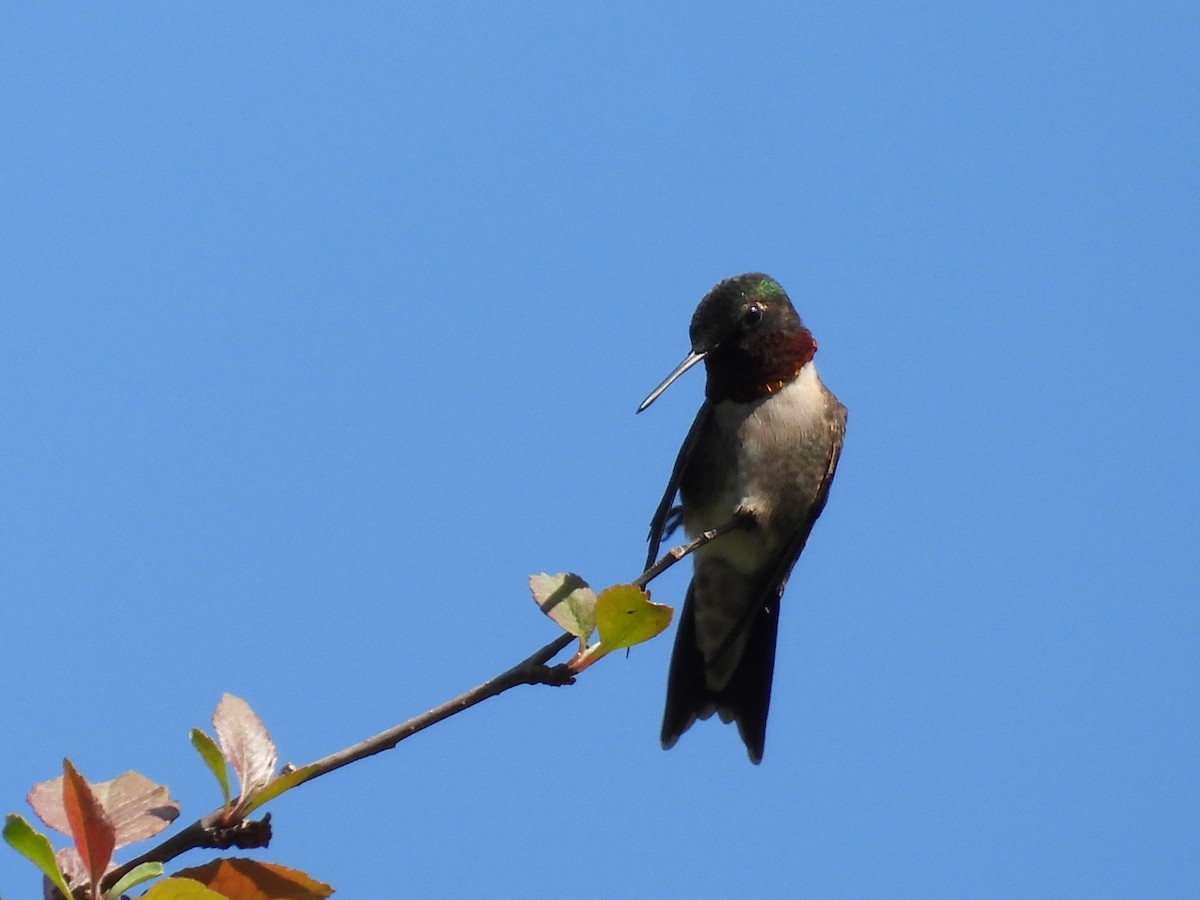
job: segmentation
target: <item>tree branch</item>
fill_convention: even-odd
[[[314,772],[304,780],[309,781],[356,761],[392,748],[403,740],[432,725],[519,685],[543,684],[553,686],[572,685],[574,678],[565,665],[547,666],[548,661],[577,639],[573,635],[563,634],[506,671],[449,701],[364,741],[320,759],[311,764]],[[244,821],[228,827],[222,823],[224,808],[218,808],[142,855],[109,872],[102,881],[102,888],[108,889],[133,868],[147,862],[165,863],[192,849],[237,847],[241,849],[264,846],[270,837],[269,815],[259,822]]]
[[[365,740],[322,758],[304,767],[311,770],[303,782],[315,779],[359,760],[393,748],[408,737],[516,686],[540,684],[555,686],[573,684],[574,677],[565,664],[546,665],[551,659],[577,639],[572,634],[562,634],[528,657],[500,674],[451,700]],[[107,889],[136,866],[149,862],[165,863],[192,849],[237,847],[241,849],[265,846],[270,840],[269,814],[259,821],[243,820],[229,825],[224,822],[225,808],[219,808],[199,819],[142,855],[109,872],[102,881],[102,888]],[[744,517],[736,516],[717,528],[703,533],[686,544],[671,548],[632,583],[641,588],[679,561],[721,535],[747,525]]]

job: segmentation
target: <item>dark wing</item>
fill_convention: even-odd
[[[653,516],[648,537],[649,549],[645,569],[649,569],[658,560],[658,553],[679,487],[681,476],[690,456],[694,442],[710,412],[710,402],[704,401],[696,417],[684,440],[674,465],[663,497]]]

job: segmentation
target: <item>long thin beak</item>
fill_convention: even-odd
[[[684,359],[664,380],[657,388],[653,390],[639,406],[635,412],[639,413],[644,410],[655,400],[677,379],[693,366],[704,358],[705,354],[692,350]]]

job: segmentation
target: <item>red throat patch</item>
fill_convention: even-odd
[[[805,365],[811,362],[817,349],[816,341],[807,327],[793,333],[762,335],[757,337],[752,349],[738,348],[728,352],[715,352],[706,359],[708,374],[708,398],[716,402],[727,399],[742,403],[750,402],[776,393],[797,377]]]

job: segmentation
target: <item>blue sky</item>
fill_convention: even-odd
[[[656,742],[671,637],[605,660],[569,689],[523,688],[279,800],[269,858],[335,884],[343,896],[865,897],[1192,897],[1200,878],[1200,616],[1196,605],[1198,260],[1200,15],[1192,3],[644,4],[620,11],[569,3],[7,7],[0,15],[0,305],[0,597],[3,601],[0,796],[9,812],[67,756],[94,781],[134,769],[170,785],[189,822],[219,801],[185,738],[228,690],[250,701],[290,762],[310,761],[424,710],[502,670],[554,636],[527,596],[529,572],[574,570],[598,586],[638,575],[647,525],[703,387],[694,371],[640,417],[632,409],[684,354],[693,305],[721,277],[761,269],[781,280],[818,340],[821,377],[851,410],[846,448],[831,500],[786,593],[765,762],[751,767],[733,729],[703,722],[665,754]],[[31,867],[0,852],[0,893],[10,900],[37,893]],[[678,603],[687,583],[683,566],[656,582],[655,600]]]

